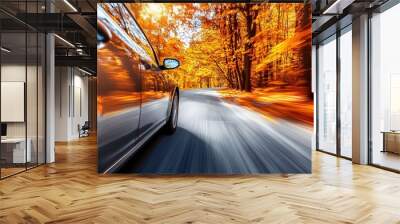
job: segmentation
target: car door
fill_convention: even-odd
[[[152,131],[156,130],[161,126],[168,116],[169,99],[169,93],[166,80],[161,72],[157,56],[155,54],[150,42],[130,11],[124,6],[121,10],[121,14],[125,15],[126,20],[125,21],[128,25],[128,29],[136,39],[142,50],[140,53],[141,85],[141,106],[140,125],[139,130],[140,136],[148,136]]]
[[[155,65],[155,61],[148,61],[142,60],[141,73],[142,99],[141,108],[140,125],[139,132],[144,135],[148,133],[156,130],[160,128],[164,123],[167,118],[168,114],[169,102],[170,99],[166,81],[161,72]]]
[[[125,16],[121,11],[123,4],[119,3],[108,3],[106,4],[98,4],[98,53],[97,58],[98,86],[98,148],[99,152],[98,161],[98,168],[99,172],[112,172],[115,167],[125,158],[129,157],[138,137],[138,130],[140,118],[141,89],[140,70],[140,54],[144,54],[128,29]]]

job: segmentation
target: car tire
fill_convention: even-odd
[[[178,120],[179,106],[179,96],[178,92],[176,92],[173,99],[171,111],[166,124],[165,123],[164,129],[165,133],[169,135],[173,134],[176,131],[177,127]]]

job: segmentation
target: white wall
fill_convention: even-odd
[[[79,125],[77,124],[83,125],[85,121],[88,121],[88,79],[86,76],[82,76],[82,73],[79,72],[77,76],[76,73],[77,69],[76,71],[75,69],[74,81],[73,86],[74,84],[74,108],[72,109],[73,113],[72,126],[73,127],[71,131],[72,136],[77,137],[79,135],[77,126]]]
[[[1,82],[14,81],[27,83],[25,79],[26,73],[27,68],[29,83],[27,84],[31,85],[36,86],[36,81],[29,77],[33,73],[36,77],[36,66],[29,66],[25,67],[25,65],[11,64],[5,64],[1,66]],[[7,133],[8,137],[25,137],[25,122],[7,122]],[[36,102],[36,88],[27,88],[27,98],[28,96],[27,102],[31,108],[30,112],[33,106],[35,109],[37,105]],[[36,124],[36,113],[27,113],[28,122],[35,121]],[[34,125],[32,124],[28,125],[28,129]],[[2,108],[2,110],[6,110],[8,108]],[[36,131],[36,126],[34,128]]]
[[[68,95],[69,89],[70,80],[69,73],[69,68],[65,67],[56,67],[55,70],[55,141],[68,141],[69,125],[68,121],[69,119],[69,105],[68,101],[70,100]]]
[[[55,141],[70,141],[79,137],[78,129],[78,125],[83,125],[85,121],[88,121],[88,78],[81,72],[78,69],[70,67],[56,67],[55,100]]]
[[[32,161],[36,163],[36,158],[39,158],[39,163],[44,163],[44,132],[44,100],[43,77],[42,68],[34,66],[22,64],[18,64],[3,64],[1,67],[1,82],[24,82],[26,85],[26,108],[24,104],[21,112],[24,113],[26,112],[27,118],[25,121],[19,122],[7,122],[7,137],[12,138],[24,138],[25,134],[29,140],[31,151]],[[1,110],[11,110],[11,108],[1,108]],[[38,152],[40,156],[36,156]],[[1,97],[7,97],[6,95]]]

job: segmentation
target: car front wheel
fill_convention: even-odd
[[[178,119],[179,105],[179,97],[177,92],[176,92],[173,99],[172,106],[171,110],[170,115],[164,128],[165,128],[165,132],[168,134],[172,134],[176,131]]]

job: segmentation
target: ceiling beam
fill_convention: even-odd
[[[97,60],[96,57],[86,56],[55,56],[55,65],[58,66],[65,66],[82,67],[86,67],[92,70],[92,71],[96,71],[97,64]]]
[[[94,46],[96,46],[96,36],[97,30],[90,24],[86,18],[79,14],[68,14],[68,17],[83,29],[88,37],[86,40],[89,43]]]

